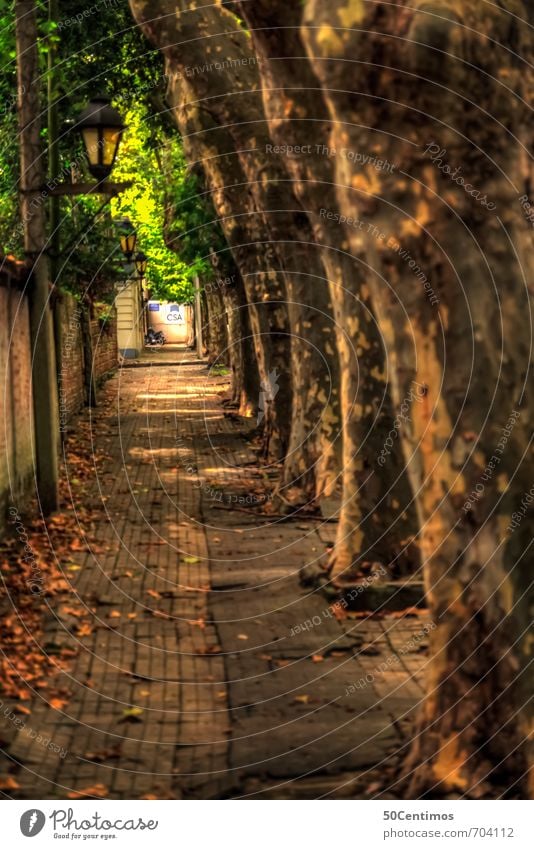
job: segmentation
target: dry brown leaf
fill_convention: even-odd
[[[336,602],[330,608],[335,618],[339,621],[343,620],[347,618],[347,614],[346,610],[342,606],[342,605]]]
[[[50,699],[48,703],[51,708],[58,710],[62,710],[67,704],[68,700],[56,697]]]
[[[16,780],[11,776],[7,776],[3,777],[0,777],[0,790],[15,790],[20,789],[20,786]]]
[[[80,617],[86,614],[86,610],[82,607],[78,608],[75,608],[71,606],[66,605],[61,608],[61,612],[67,615],[71,615],[76,617]]]
[[[104,798],[108,796],[109,792],[108,788],[103,784],[99,783],[77,791],[72,791],[67,794],[69,799],[80,799],[86,797],[91,797]]]

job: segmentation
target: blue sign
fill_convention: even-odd
[[[160,307],[159,303],[149,303],[149,311],[159,311]]]

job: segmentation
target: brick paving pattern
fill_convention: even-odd
[[[110,798],[302,798],[357,794],[370,771],[408,743],[412,712],[421,697],[425,639],[421,635],[425,618],[334,618],[324,597],[301,588],[298,582],[299,568],[324,554],[324,537],[316,520],[283,522],[267,518],[252,506],[265,498],[267,470],[261,468],[236,416],[226,413],[220,398],[226,381],[179,352],[152,353],[140,367],[124,368],[105,386],[92,431],[94,444],[105,449],[105,458],[95,465],[94,496],[102,506],[100,526],[79,531],[83,546],[69,575],[72,593],[84,604],[84,615],[69,605],[69,594],[49,612],[44,647],[50,654],[68,646],[77,652],[67,672],[57,674],[58,701],[49,704],[36,690],[24,730],[17,733],[8,750],[22,798],[65,798],[74,792]]]

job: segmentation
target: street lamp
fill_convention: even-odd
[[[81,114],[75,127],[81,132],[86,150],[90,172],[99,181],[105,180],[111,173],[125,126],[118,111],[111,106],[109,98],[100,95],[93,98]]]
[[[143,252],[138,252],[134,259],[135,264],[138,274],[139,279],[143,280],[145,276],[148,263],[148,259]]]
[[[130,219],[124,218],[118,222],[121,231],[120,234],[120,247],[128,262],[131,260],[134,253],[137,241],[137,234]]]

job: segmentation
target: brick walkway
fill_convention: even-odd
[[[236,418],[225,414],[220,395],[226,379],[210,375],[203,364],[179,362],[181,354],[174,352],[175,366],[155,353],[143,367],[123,368],[101,393],[106,415],[99,409],[93,433],[94,444],[107,450],[96,466],[93,497],[101,502],[100,526],[79,531],[84,544],[70,575],[72,591],[49,612],[44,649],[50,652],[69,647],[77,651],[69,671],[58,676],[57,689],[65,698],[50,704],[36,692],[24,729],[17,733],[8,750],[20,790],[9,795],[30,798],[65,798],[74,792],[111,798],[308,798],[324,795],[359,795],[369,782],[368,771],[403,746],[410,731],[409,715],[423,693],[420,680],[424,657],[423,618],[335,619],[322,596],[305,591],[298,585],[298,569],[324,552],[317,521],[268,521],[245,505],[264,499],[267,470],[261,470]],[[84,604],[83,617],[69,602],[75,597]]]

